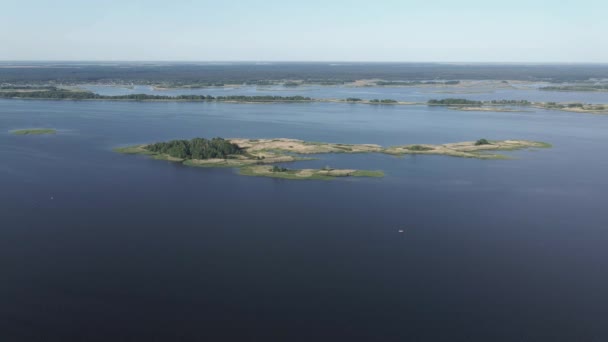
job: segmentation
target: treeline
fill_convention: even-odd
[[[273,96],[269,95],[263,96],[238,96],[219,96],[215,98],[211,97],[212,100],[221,101],[231,101],[254,102],[301,102],[312,101],[313,99],[309,97],[297,96]]]
[[[429,85],[456,85],[461,82],[458,80],[450,80],[448,81],[377,81],[375,85],[382,86],[408,86]]]
[[[213,87],[222,87],[226,85],[223,83],[215,83],[205,82],[207,83],[202,83],[186,84],[177,86],[173,86],[173,87],[189,89],[195,89]]]
[[[399,102],[393,99],[373,99],[368,102],[375,104],[394,104]]]
[[[145,146],[147,150],[157,153],[167,154],[172,157],[186,159],[207,159],[218,158],[225,159],[232,155],[242,154],[243,150],[237,145],[220,137],[209,140],[204,138],[196,138],[189,140],[174,140],[166,142],[161,142]]]
[[[562,104],[554,102],[547,102],[545,106],[547,107],[554,108],[583,108],[585,104],[581,103],[572,103]]]
[[[608,85],[571,85],[567,86],[553,86],[541,87],[540,90],[551,91],[585,91],[589,92],[598,91],[608,91]]]
[[[350,83],[355,82],[355,79],[325,79],[313,78],[309,78],[304,81],[304,83],[310,84],[329,85],[342,85],[346,83]]]
[[[485,103],[491,104],[494,105],[507,105],[524,106],[528,106],[532,104],[530,101],[526,100],[506,100],[502,99],[504,100],[496,100],[486,101]]]
[[[44,86],[24,85],[0,85],[0,90],[51,90],[55,90],[59,89],[54,86]]]
[[[472,105],[479,106],[483,105],[483,101],[478,101],[465,99],[455,98],[448,98],[444,99],[436,100],[438,99],[432,99],[428,100],[427,104],[430,105],[447,105],[445,106],[454,105]]]
[[[45,99],[75,99],[73,100],[88,99],[103,98],[105,97],[91,92],[74,91],[59,89],[56,88],[51,90],[29,91],[25,92],[21,91],[4,91],[0,92],[0,98],[22,98]]]
[[[590,110],[603,111],[608,109],[608,106],[601,104],[594,104],[572,103],[564,103],[548,102],[543,105],[544,108],[551,109],[579,109]]]
[[[490,105],[501,105],[524,106],[529,106],[533,104],[527,100],[510,100],[506,99],[486,101],[480,101],[472,100],[457,98],[448,98],[446,99],[440,99],[442,100],[433,99],[429,100],[426,104],[433,105],[457,106],[464,105],[471,105],[475,106]]]
[[[295,96],[220,96],[215,97],[208,95],[182,95],[174,96],[141,94],[115,95],[111,96],[98,94],[86,91],[73,91],[54,88],[56,89],[45,91],[30,91],[26,92],[14,91],[6,91],[0,92],[0,98],[17,98],[40,99],[59,99],[82,100],[96,99],[103,100],[130,100],[143,101],[147,100],[166,101],[226,101],[251,102],[301,102],[312,101],[311,97]]]
[[[446,63],[343,63],[338,66],[333,63],[303,63],[299,62],[259,64],[255,63],[231,63],[221,64],[199,63],[151,63],[141,62],[97,63],[63,62],[29,62],[3,62],[0,74],[0,83],[15,83],[26,84],[36,82],[55,82],[62,84],[104,83],[135,84],[208,83],[241,84],[248,81],[265,80],[323,80],[336,82],[368,79],[380,79],[388,81],[419,80],[505,80],[569,82],[608,78],[608,65],[594,64],[532,65],[450,64]],[[34,66],[26,69],[19,66]]]

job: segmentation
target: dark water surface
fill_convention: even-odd
[[[234,104],[37,101],[0,100],[0,341],[218,341],[222,340],[267,341],[367,340],[372,341],[602,341],[608,340],[608,158],[608,117],[549,111],[518,113],[461,112],[423,106],[369,106],[319,103],[303,104]],[[488,161],[436,156],[324,155],[303,165],[383,169],[387,176],[382,179],[353,178],[330,181],[295,181],[239,176],[231,169],[202,169],[111,152],[112,147],[177,138],[199,137],[290,137],[318,141],[383,144],[442,143],[479,139],[532,139],[553,143],[553,149],[510,152],[518,159]],[[33,127],[57,127],[56,136],[13,136],[8,130]]]

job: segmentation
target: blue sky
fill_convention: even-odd
[[[145,60],[232,61],[440,61],[465,62],[608,62],[608,0],[555,1],[513,0],[410,1],[377,0],[373,1],[311,0],[304,1],[276,0],[237,0],[211,1],[201,0],[145,1],[123,0],[88,1],[78,0],[2,0],[0,6],[0,60]]]

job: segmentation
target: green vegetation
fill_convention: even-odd
[[[179,82],[175,82],[175,83],[168,85],[158,86],[158,88],[172,88],[193,89],[197,89],[215,87],[224,87],[225,85],[224,83],[218,82],[212,83],[214,82],[197,82],[189,83]]]
[[[570,91],[587,92],[608,91],[608,84],[580,84],[576,85],[551,86],[543,87],[539,88],[540,90],[549,91]]]
[[[435,99],[428,100],[427,104],[430,105],[453,106],[461,106],[465,105],[472,106],[479,106],[483,105],[483,101],[477,101],[465,99],[455,98],[445,98],[447,99],[443,99],[439,100]]]
[[[546,148],[552,145],[540,142],[520,140],[491,141],[484,139],[474,141],[439,145],[408,145],[387,147],[371,144],[337,144],[305,141],[293,139],[230,139],[216,138],[209,140],[201,137],[189,140],[175,140],[147,145],[118,148],[113,151],[129,154],[146,154],[156,159],[182,163],[187,166],[206,167],[224,167],[239,168],[242,175],[260,176],[289,179],[332,179],[336,177],[362,176],[369,177],[382,177],[383,173],[379,171],[336,169],[326,166],[320,169],[288,169],[275,164],[306,160],[297,155],[332,153],[382,153],[397,156],[409,154],[421,154],[444,155],[465,158],[490,159],[507,159],[503,155],[487,152],[502,150],[515,150],[529,148]]]
[[[10,67],[2,68],[0,75],[0,84],[41,84],[45,82],[58,84],[69,85],[88,83],[129,85],[133,84],[166,87],[200,83],[205,84],[242,84],[249,81],[276,81],[280,84],[286,80],[303,80],[307,82],[317,82],[340,83],[358,80],[410,81],[493,80],[572,82],[589,81],[590,78],[599,79],[608,79],[608,67],[600,64],[576,65],[530,65],[523,67],[519,65],[504,65],[432,63],[348,63],[337,66],[332,63],[271,63],[263,65],[252,63],[237,63],[212,65],[207,63],[134,63],[130,62],[106,63],[93,63],[61,62],[52,63],[44,62],[27,62],[32,68]]]
[[[148,145],[145,148],[151,152],[168,155],[175,158],[188,159],[207,159],[218,158],[225,159],[232,155],[243,154],[242,150],[238,145],[234,144],[227,140],[220,138],[214,138],[210,140],[202,138],[195,138],[191,140],[174,140],[167,142],[161,142]]]
[[[101,95],[92,92],[84,91],[76,91],[53,88],[48,90],[24,91],[0,91],[0,98],[16,98],[39,99],[85,100],[123,100],[146,101],[189,101],[244,102],[308,102],[313,100],[309,97],[297,96],[220,96],[215,97],[208,95],[185,95],[171,96],[159,95],[139,94],[117,95],[113,96]]]
[[[380,177],[384,177],[384,172],[379,170],[372,171],[370,170],[358,170],[351,174],[352,176],[365,177],[375,177],[379,178]]]
[[[267,80],[251,80],[253,81],[248,81],[244,82],[245,85],[249,85],[264,86],[268,86],[275,85],[276,83],[275,81]]]
[[[56,130],[55,129],[45,128],[39,128],[35,129],[27,129],[15,130],[11,131],[12,134],[17,135],[39,135],[52,134],[56,134]]]
[[[136,146],[131,146],[115,148],[112,150],[115,152],[126,154],[144,154],[153,155],[157,153],[145,149],[146,145],[138,145]]]
[[[548,102],[544,103],[535,103],[536,107],[547,109],[555,109],[559,110],[586,113],[606,113],[608,110],[608,105],[600,104],[594,104],[572,103],[565,103]]]
[[[0,98],[43,99],[68,100],[94,100],[139,101],[182,101],[207,102],[267,103],[320,102],[362,103],[378,105],[413,104],[417,103],[399,102],[393,99],[373,99],[369,101],[352,97],[345,100],[327,99],[317,99],[301,96],[236,96],[185,95],[171,96],[162,95],[134,94],[110,96],[102,95],[87,91],[63,89],[52,86],[43,87],[31,86],[10,86],[5,90],[0,90]],[[439,99],[428,100],[427,105],[447,106],[453,109],[481,111],[517,111],[509,108],[499,109],[491,106],[532,106],[540,108],[592,113],[608,111],[608,105],[573,103],[557,103],[553,102],[543,103],[532,103],[526,100],[504,100],[478,101],[456,98]],[[14,89],[20,87],[25,89]]]
[[[520,111],[520,110],[508,108],[497,108],[497,106],[512,106],[525,107],[534,105],[530,101],[524,100],[508,100],[504,99],[500,100],[480,101],[457,98],[448,98],[439,100],[432,99],[427,102],[427,105],[431,106],[435,105],[446,106],[452,109],[467,111],[510,112]]]
[[[369,101],[369,103],[376,104],[395,104],[399,102],[393,99],[373,99]]]
[[[409,86],[430,85],[456,85],[461,82],[458,80],[451,80],[449,81],[378,81],[374,83],[379,86]]]
[[[1,86],[0,87],[0,91],[10,91],[21,90],[25,90],[29,91],[30,90],[55,90],[59,89],[54,86],[43,86],[23,85],[3,85]]]
[[[427,151],[434,150],[432,149],[434,148],[425,146],[419,145],[410,145],[412,146],[407,146],[407,149],[411,151]]]
[[[344,79],[322,78],[305,78],[304,83],[309,84],[316,84],[329,86],[332,85],[342,85],[346,83],[356,82],[355,81],[355,79],[348,78]]]
[[[329,170],[323,169],[292,169],[278,168],[278,170],[274,167],[270,168],[266,166],[251,166],[242,168],[238,171],[241,175],[276,178],[294,180],[330,180],[342,177],[375,177],[377,178],[385,176],[382,171],[359,170],[341,170],[333,169]]]
[[[526,100],[506,100],[502,99],[504,100],[495,100],[487,101],[483,102],[486,104],[497,105],[504,105],[523,106],[529,106],[533,104],[530,101]]]
[[[289,169],[282,167],[280,167],[275,165],[275,166],[272,167],[271,172],[285,172],[289,171]]]

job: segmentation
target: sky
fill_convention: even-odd
[[[220,1],[194,0],[114,0],[94,1],[72,0],[0,0],[0,60],[171,61],[342,61],[417,62],[505,62],[608,63],[608,0],[602,0],[526,0],[495,1],[491,0],[367,0],[301,0],[224,0]]]

